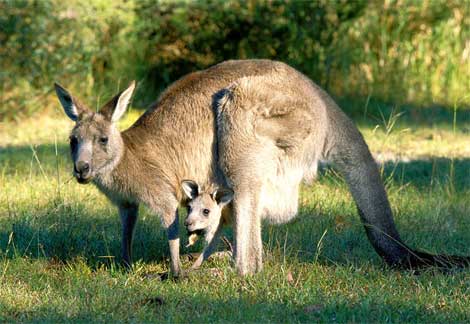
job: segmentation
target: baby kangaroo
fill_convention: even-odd
[[[230,222],[230,204],[234,194],[232,190],[227,188],[219,188],[214,185],[202,189],[195,181],[189,180],[183,180],[181,184],[184,193],[189,200],[187,204],[187,215],[185,223],[189,236],[189,242],[187,246],[193,245],[196,241],[199,235],[204,234],[206,245],[203,251],[191,268],[195,269],[199,267],[203,261],[207,259],[212,253],[216,246],[223,226]]]

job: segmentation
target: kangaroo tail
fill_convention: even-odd
[[[441,268],[462,267],[470,266],[470,256],[434,255],[411,249],[402,241],[396,228],[388,199],[376,164],[362,136],[350,119],[338,108],[332,103],[328,109],[329,121],[329,127],[324,156],[336,166],[344,177],[349,187],[368,237],[375,250],[384,260],[391,267],[413,269],[434,266]]]

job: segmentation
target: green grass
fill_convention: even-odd
[[[470,274],[467,270],[444,274],[431,269],[419,275],[387,269],[368,242],[345,184],[332,170],[324,170],[316,185],[302,187],[300,215],[293,222],[280,226],[264,225],[265,270],[253,276],[241,278],[234,273],[229,260],[211,260],[199,271],[180,281],[160,281],[155,274],[168,270],[168,249],[165,235],[159,219],[142,207],[134,244],[135,266],[133,272],[127,272],[115,265],[119,255],[120,225],[115,208],[92,186],[81,186],[72,179],[66,139],[72,124],[62,116],[44,117],[15,124],[2,124],[0,133],[0,321],[75,322],[307,322],[317,321],[328,322],[429,322],[470,321]],[[454,130],[452,114],[446,111],[426,117],[424,110],[417,117],[407,111],[393,127],[379,119],[360,116],[356,118],[373,152],[387,160],[382,169],[399,230],[406,242],[427,251],[470,255],[470,186],[469,117],[460,114]],[[121,126],[126,127],[140,114],[134,111]],[[182,253],[199,251],[202,246],[198,245],[190,250],[182,248]]]

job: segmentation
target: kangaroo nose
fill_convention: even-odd
[[[86,175],[90,169],[90,165],[89,165],[88,161],[79,161],[76,165],[76,171],[81,175]]]

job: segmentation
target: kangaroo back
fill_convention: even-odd
[[[229,87],[220,102],[218,113],[218,135],[220,159],[219,163],[235,192],[234,207],[235,230],[244,233],[256,233],[247,235],[242,242],[238,243],[240,269],[247,263],[243,260],[257,253],[256,262],[260,263],[260,233],[259,218],[265,218],[278,223],[286,222],[296,215],[300,180],[314,174],[318,159],[324,159],[333,163],[343,175],[349,187],[369,239],[377,253],[391,266],[413,268],[431,265],[446,267],[454,265],[466,266],[470,264],[470,257],[433,255],[411,249],[402,241],[394,223],[392,211],[376,164],[359,130],[326,93],[303,75],[286,67],[271,75],[241,78]]]

